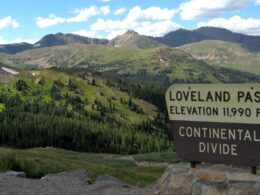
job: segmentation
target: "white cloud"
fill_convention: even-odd
[[[74,34],[87,37],[96,37],[97,36],[97,32],[95,31],[88,31],[84,29],[80,30],[72,33]]]
[[[34,43],[38,41],[38,39],[28,39],[16,38],[10,41],[5,40],[3,37],[0,37],[0,44],[9,44],[16,43],[20,43],[24,42],[33,44]]]
[[[225,11],[232,11],[239,10],[244,7],[245,7],[248,1],[249,0],[207,0],[209,1],[201,0],[191,0],[181,4],[179,8],[180,14],[182,19],[187,20],[206,17],[216,17],[221,13]],[[260,0],[255,0],[258,1]]]
[[[115,9],[114,15],[120,15],[126,12],[127,11],[126,8],[122,7],[120,9],[119,7],[116,11]]]
[[[159,36],[168,32],[176,29],[182,27],[170,20],[174,17],[173,16],[178,12],[175,10],[167,9],[163,9],[159,7],[151,7],[146,9],[142,9],[138,6],[136,6],[131,9],[126,17],[122,20],[110,20],[98,19],[96,23],[91,26],[91,30],[96,31],[104,31],[108,33],[107,39],[110,39],[115,37],[130,29],[134,30],[141,34],[145,35],[154,36]]]
[[[130,22],[131,21],[152,21],[167,20],[171,19],[177,12],[176,10],[167,8],[163,9],[159,7],[150,7],[146,9],[142,10],[139,6],[135,6],[129,11],[128,15],[125,19],[125,20]]]
[[[117,36],[122,34],[126,32],[125,30],[114,30],[110,31],[106,37],[106,38],[110,40],[116,37]]]
[[[35,18],[36,22],[36,25],[41,28],[44,28],[57,25],[63,23],[68,22],[66,23],[77,22],[86,22],[90,17],[98,15],[106,15],[110,13],[111,12],[109,6],[104,6],[99,8],[95,6],[91,6],[86,8],[81,9],[77,9],[72,12],[76,15],[73,17],[66,18],[55,16],[57,15],[51,14],[46,18],[40,17]]]
[[[2,37],[0,37],[0,44],[6,44],[8,42]]]
[[[208,26],[219,27],[228,29],[235,32],[238,32],[251,35],[260,35],[260,19],[249,18],[245,19],[241,18],[241,17],[237,15],[228,19],[222,18],[217,18],[210,20],[207,22],[201,22],[197,24],[197,27]]]
[[[135,30],[139,33],[143,35],[154,36],[160,36],[164,35],[164,34],[182,27],[180,25],[173,22],[169,20],[165,20],[167,21],[161,21],[153,23],[151,22],[146,22],[135,28]]]
[[[95,6],[89,6],[91,7],[80,9],[78,9],[74,11],[74,15],[75,13],[76,15],[75,17],[67,18],[66,21],[69,22],[84,22],[88,20],[91,16],[99,15],[100,14],[100,10]]]
[[[41,28],[44,28],[57,25],[58,24],[63,23],[67,20],[66,19],[58,17],[53,14],[50,14],[48,18],[37,17],[35,20],[36,20],[36,25]]]
[[[100,11],[105,15],[109,14],[111,11],[109,6],[104,6],[100,8]]]
[[[8,27],[17,28],[19,27],[19,23],[10,16],[8,16],[2,19],[0,19],[0,29],[3,29]]]
[[[257,5],[260,5],[260,0],[255,0],[255,4]]]
[[[9,43],[20,43],[24,42],[32,44],[36,43],[39,39],[27,39],[17,38],[13,40]]]
[[[102,2],[110,2],[110,0],[102,0]]]

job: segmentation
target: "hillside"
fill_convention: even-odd
[[[174,31],[171,32],[167,34],[162,37],[159,37],[155,38],[155,40],[166,45],[173,47],[177,47],[185,44],[202,41],[205,40],[219,40],[233,43],[237,43],[241,45],[243,47],[251,51],[256,52],[260,51],[260,36],[254,36],[246,35],[238,33],[235,33],[226,29],[219,28],[213,27],[202,27],[200,28],[195,30],[189,31],[190,30],[181,29]]]
[[[44,70],[20,71],[19,75],[12,78],[5,84],[0,84],[0,137],[2,146],[11,146],[20,148],[52,146],[75,150],[92,152],[133,153],[152,151],[160,151],[171,147],[171,142],[155,120],[158,116],[157,108],[144,100],[132,97],[118,86],[116,81],[84,71],[63,71],[54,69]],[[13,138],[13,134],[19,135]]]
[[[87,45],[77,44],[75,45],[58,46],[49,48],[42,48],[29,50],[13,55],[1,55],[0,62],[12,66],[24,68],[47,68],[51,67],[66,68],[72,68],[76,69],[81,68],[87,68],[95,71],[108,72],[118,75],[121,77],[138,82],[154,84],[167,87],[174,82],[216,83],[221,82],[258,82],[260,78],[259,76],[254,75],[220,67],[211,66],[202,61],[196,59],[182,50],[164,47],[140,50],[141,49],[133,49],[125,47],[119,48],[109,46],[97,45]]]
[[[239,44],[220,41],[213,40],[211,41],[203,41],[189,44],[181,46],[180,49],[186,52],[191,54],[195,59],[202,60],[213,65],[217,65],[223,67],[231,68],[239,70],[253,73],[260,74],[260,53],[252,52],[240,46]]]
[[[109,41],[109,44],[114,46],[117,47],[124,47],[136,49],[142,49],[153,48],[162,46],[164,45],[156,41],[150,37],[142,35],[139,35],[137,32],[130,30],[125,33],[125,34],[117,36],[117,37]]]

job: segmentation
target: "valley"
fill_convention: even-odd
[[[34,44],[22,44],[0,45],[0,144],[1,158],[0,171],[11,169],[18,171],[25,171],[30,178],[39,178],[47,174],[81,168],[87,170],[89,176],[95,179],[102,174],[108,173],[129,183],[144,186],[158,179],[165,169],[161,167],[139,167],[139,161],[149,165],[151,161],[157,163],[173,163],[181,161],[175,152],[164,98],[167,87],[175,83],[260,83],[260,76],[259,37],[250,37],[245,41],[239,42],[240,38],[246,36],[222,29],[210,28],[203,28],[193,31],[189,31],[181,29],[161,37],[150,37],[139,34],[131,30],[111,40],[91,38],[70,34],[64,34],[60,33],[47,35]],[[249,44],[249,40],[255,40],[254,44]],[[223,33],[228,36],[222,39]]]

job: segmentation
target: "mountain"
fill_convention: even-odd
[[[89,38],[73,34],[62,34],[64,33],[50,34],[45,36],[40,40],[34,44],[25,43],[13,44],[0,45],[0,53],[14,54],[20,52],[30,49],[37,48],[51,47],[55,46],[77,44],[82,44],[87,45],[89,44],[106,45],[117,47],[126,47],[134,49],[145,49],[150,48],[161,47],[166,45],[172,47],[177,47],[182,45],[205,40],[218,40],[240,44],[245,48],[251,51],[256,52],[260,51],[260,36],[253,36],[236,33],[230,31],[225,29],[212,27],[203,27],[192,31],[181,29],[171,32],[161,37],[157,37],[153,38],[148,36],[140,35],[136,32],[132,30],[127,31],[125,34],[118,36],[110,41],[106,39]]]
[[[28,49],[33,49],[34,47],[34,45],[27,43],[16,43],[12,44],[6,44],[0,45],[0,53],[14,54],[15,53],[21,52]]]
[[[162,47],[147,49],[134,49],[126,47],[117,48],[105,45],[89,45],[75,44],[71,45],[57,46],[49,48],[45,48],[33,49],[18,53],[14,55],[2,55],[0,62],[1,62],[10,66],[24,68],[48,68],[52,67],[65,68],[75,68],[73,69],[87,68],[95,71],[112,73],[129,80],[136,82],[147,83],[162,86],[168,86],[172,83],[185,83],[189,82],[200,83],[238,82],[260,82],[260,77],[253,74],[245,73],[221,67],[211,66],[204,62],[196,59],[191,55],[181,50],[167,47]]]
[[[222,28],[210,27],[202,27],[200,28],[192,31],[181,29],[171,32],[162,37],[153,38],[159,42],[172,47],[177,47],[186,44],[194,42],[197,42],[205,40],[219,40],[228,42],[237,43],[251,51],[257,52],[260,51],[260,36],[253,36],[236,33],[233,32]]]
[[[130,86],[126,85],[122,86],[122,81],[116,78],[108,77],[85,70],[62,70],[54,68],[42,70],[25,70],[11,78],[5,83],[0,83],[0,139],[3,140],[4,135],[6,141],[0,143],[1,146],[7,146],[19,148],[45,147],[50,146],[79,151],[107,153],[134,153],[172,149],[171,141],[167,136],[162,126],[159,122],[160,118],[158,109],[153,105],[131,93],[127,93],[126,89],[130,90]]]
[[[152,38],[147,36],[141,35],[140,35],[136,32],[132,30],[128,30],[125,34],[121,35],[118,36],[110,41],[109,44],[114,46],[117,47],[122,47],[137,48],[142,49],[153,48],[161,46],[163,46],[163,45]]]
[[[191,43],[180,47],[185,52],[189,53],[195,58],[199,60],[203,60],[209,64],[216,65],[224,67],[231,68],[243,71],[252,72],[250,73],[260,74],[260,52],[256,53],[257,52],[252,52],[243,47],[239,44],[215,40],[206,40],[204,41]]]
[[[49,47],[61,45],[80,44],[104,44],[104,45],[108,43],[108,40],[104,39],[90,38],[77,35],[73,34],[68,34],[58,33],[56,34],[50,34],[43,37],[42,39],[35,43],[35,46],[40,47]]]
[[[79,44],[100,44],[104,45],[108,44],[108,40],[106,39],[89,38],[73,34],[68,34],[59,33],[55,34],[50,34],[45,36],[37,42],[34,44],[24,43],[10,44],[0,45],[0,53],[14,54],[20,52],[30,49],[39,48],[50,47],[62,45]]]

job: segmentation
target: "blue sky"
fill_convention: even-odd
[[[173,0],[133,0],[129,1],[117,0],[44,0],[40,1],[36,0],[1,0],[0,15],[0,44],[19,42],[25,41],[33,43],[42,37],[47,34],[60,32],[67,33],[72,33],[90,37],[105,38],[110,39],[122,33],[131,28],[141,34],[152,36],[160,36],[179,28],[183,28],[191,30],[203,26],[213,26],[225,28],[237,32],[253,35],[260,35],[260,0],[189,0],[185,1]]]

